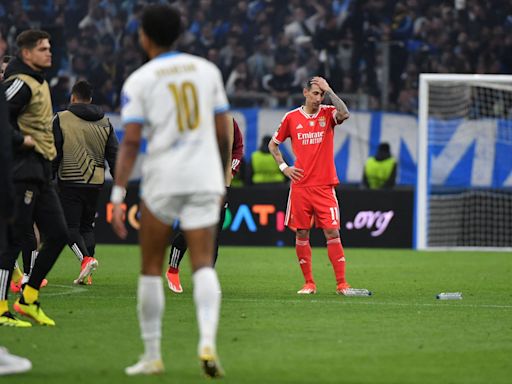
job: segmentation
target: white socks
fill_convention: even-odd
[[[198,348],[199,355],[204,347],[210,347],[215,352],[216,335],[219,317],[221,296],[220,289],[220,285],[215,270],[210,267],[205,267],[196,271],[193,275],[194,292],[193,292],[196,309],[197,320],[199,327],[199,334],[200,338]]]
[[[145,349],[144,358],[148,360],[161,360],[161,338],[162,318],[165,304],[162,280],[160,276],[140,275],[138,286],[138,301],[137,308],[141,334]],[[193,291],[200,336],[198,354],[204,347],[210,347],[215,353],[217,327],[219,318],[221,295],[219,282],[215,270],[209,266],[198,270],[193,275],[194,293]]]
[[[143,340],[145,349],[144,358],[148,360],[161,360],[161,339],[162,317],[165,305],[163,284],[160,276],[141,275],[139,278],[138,289],[138,299],[137,308],[142,340]]]

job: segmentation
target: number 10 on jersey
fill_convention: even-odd
[[[167,84],[174,98],[177,111],[176,112],[178,129],[180,133],[186,130],[192,130],[198,127],[200,122],[199,119],[199,110],[196,87],[192,82],[183,82],[181,85],[174,83]]]

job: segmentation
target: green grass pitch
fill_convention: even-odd
[[[347,276],[353,287],[371,289],[375,294],[368,298],[336,296],[334,277],[324,248],[313,249],[314,271],[318,293],[309,297],[295,294],[303,283],[293,248],[222,247],[217,268],[223,289],[223,298],[218,341],[218,349],[226,372],[225,383],[433,383],[509,383],[512,374],[512,255],[505,253],[461,252],[417,252],[406,250],[347,249]],[[77,287],[72,285],[80,266],[68,249],[63,253],[49,276],[49,287],[42,289],[41,300],[44,309],[58,324],[53,328],[35,326],[29,329],[0,328],[0,342],[14,353],[29,357],[33,363],[33,370],[26,374],[0,379],[10,383],[92,384],[103,383],[204,383],[196,357],[197,329],[192,298],[190,268],[186,257],[181,275],[185,292],[181,295],[172,294],[166,287],[163,351],[166,374],[155,377],[125,377],[123,368],[134,363],[142,351],[135,308],[136,284],[139,265],[138,247],[132,246],[99,246],[97,251],[100,264],[91,287]],[[434,298],[438,292],[463,291],[463,301],[439,301]]]

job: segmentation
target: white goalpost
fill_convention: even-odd
[[[421,74],[419,87],[418,160],[415,211],[415,248],[420,250],[433,249],[467,249],[512,250],[512,76],[502,75],[426,74]]]

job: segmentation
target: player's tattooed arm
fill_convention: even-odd
[[[341,122],[349,118],[349,112],[347,107],[343,100],[336,95],[332,89],[330,89],[325,93],[328,94],[332,103],[335,107],[337,111],[337,118],[338,122]]]
[[[340,123],[349,118],[349,113],[348,109],[346,105],[340,97],[336,95],[327,82],[324,78],[317,76],[312,79],[310,83],[315,84],[330,97],[332,103],[335,107],[337,112],[336,117],[337,122]]]

